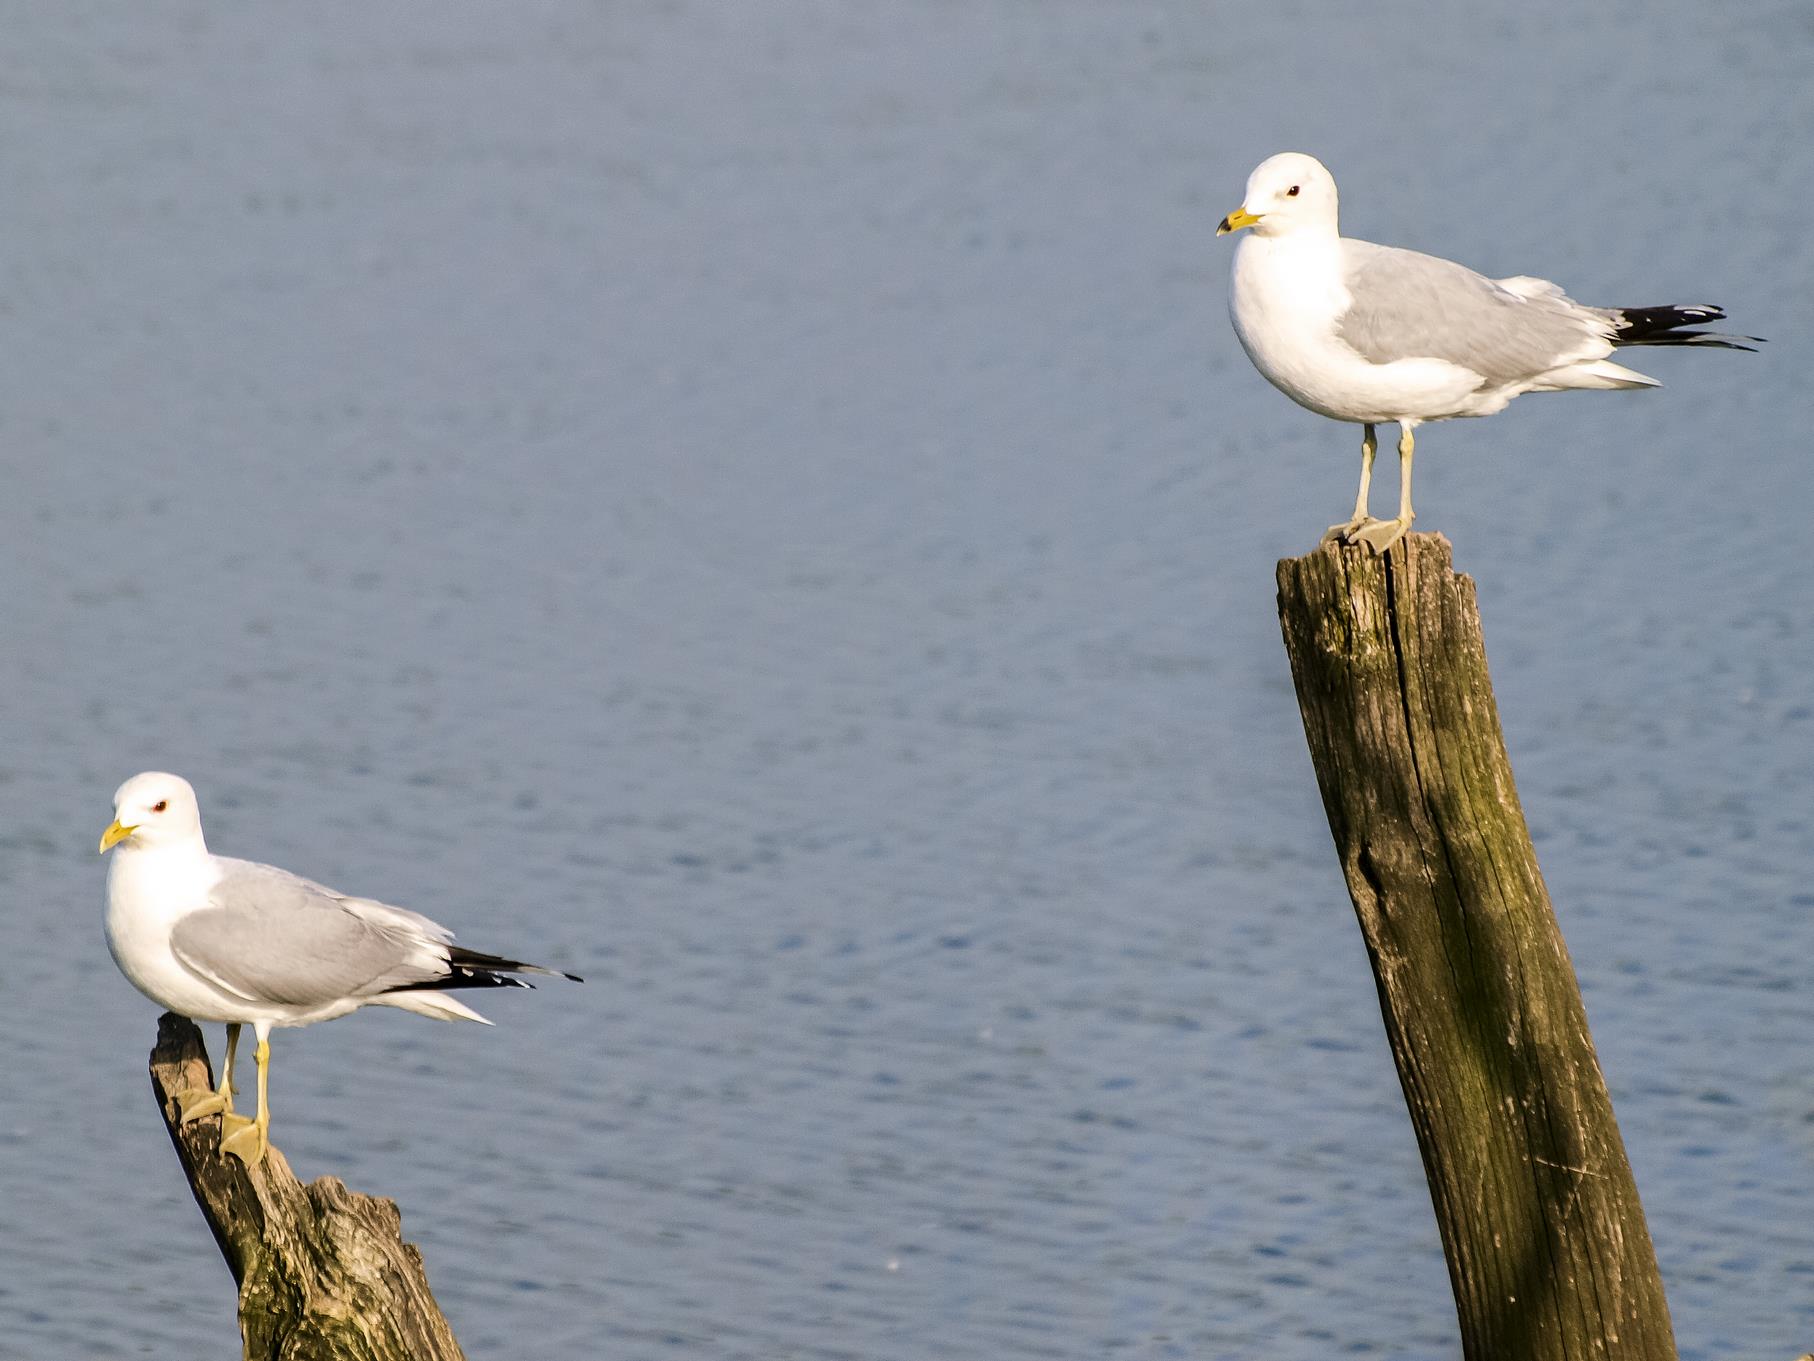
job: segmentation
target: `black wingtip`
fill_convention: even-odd
[[[452,968],[511,973],[523,972],[562,977],[578,982],[584,981],[577,976],[567,972],[508,958],[476,952],[457,945],[449,945],[448,950],[448,962]]]
[[[1726,320],[1726,314],[1720,306],[1709,304],[1671,305],[1614,309],[1617,318],[1613,340],[1618,346],[1651,345],[1699,346],[1756,352],[1756,345],[1765,343],[1764,338],[1692,329],[1706,324]]]
[[[517,974],[528,973],[565,978],[576,983],[584,981],[579,976],[563,971],[469,950],[459,946],[448,946],[448,974],[438,978],[406,984],[386,991],[437,990],[449,991],[465,989],[507,987],[533,988],[535,984]]]
[[[385,990],[389,992],[424,991],[452,991],[468,989],[511,987],[533,989],[534,985],[527,980],[506,974],[456,965],[449,974],[438,978],[399,985]]]

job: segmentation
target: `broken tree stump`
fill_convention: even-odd
[[[1491,688],[1472,580],[1453,572],[1447,539],[1418,533],[1381,556],[1328,544],[1277,566],[1280,617],[1313,764],[1375,978],[1389,1042],[1426,1170],[1469,1361],[1675,1361],[1675,1344],[1654,1251],[1590,1035],[1578,985],[1540,873],[1516,792]]]
[[[304,1187],[275,1147],[253,1168],[219,1152],[220,1120],[209,1116],[181,1126],[173,1094],[186,1088],[213,1086],[213,1077],[198,1026],[168,1012],[160,1018],[157,1046],[149,1058],[152,1084],[189,1185],[239,1287],[238,1309],[245,1361],[463,1361],[463,1355],[428,1286],[418,1249],[400,1239],[400,1215],[394,1202],[353,1193],[334,1177],[323,1177]]]

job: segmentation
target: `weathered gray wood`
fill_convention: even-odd
[[[460,1361],[463,1354],[429,1290],[418,1249],[400,1239],[400,1218],[395,1202],[352,1193],[330,1176],[303,1187],[275,1147],[253,1168],[218,1152],[219,1118],[209,1116],[181,1126],[173,1093],[214,1083],[200,1031],[190,1020],[165,1013],[150,1063],[153,1087],[189,1184],[239,1287],[239,1315],[246,1361]]]
[[[1674,1361],[1676,1350],[1655,1255],[1596,1056],[1574,973],[1542,879],[1514,786],[1490,683],[1472,581],[1453,572],[1446,539],[1419,533],[1381,559],[1365,549],[1328,546],[1278,567],[1279,609],[1308,742],[1340,860],[1374,970],[1388,1037],[1425,1165],[1470,1361]]]

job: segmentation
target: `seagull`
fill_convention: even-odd
[[[391,1006],[436,1019],[491,1023],[451,995],[453,989],[532,985],[513,974],[577,976],[454,946],[451,931],[415,912],[339,892],[270,865],[212,855],[205,845],[196,793],[188,781],[169,773],[146,771],[124,782],[114,796],[114,819],[100,838],[101,853],[116,847],[107,878],[105,928],[110,951],[122,974],[153,1002],[193,1020],[226,1022],[228,1046],[218,1089],[190,1088],[175,1094],[183,1124],[217,1112],[222,1116],[221,1151],[251,1166],[268,1150],[269,1031],[337,1018],[366,1005]],[[250,1120],[232,1110],[232,1071],[241,1028],[250,1023],[256,1035],[257,1113]]]
[[[1220,221],[1217,236],[1252,228],[1234,253],[1230,299],[1233,328],[1252,363],[1265,378],[1300,405],[1332,419],[1363,425],[1361,479],[1353,516],[1324,537],[1384,552],[1408,531],[1415,517],[1410,496],[1415,427],[1425,422],[1495,414],[1524,392],[1633,389],[1661,386],[1657,381],[1607,359],[1616,347],[1643,345],[1707,346],[1750,351],[1758,338],[1691,329],[1726,317],[1721,307],[1705,304],[1600,309],[1576,303],[1551,281],[1522,276],[1493,280],[1442,258],[1339,236],[1337,184],[1321,162],[1302,153],[1279,153],[1251,173],[1242,205]],[[1379,521],[1368,513],[1368,496],[1377,443],[1377,424],[1399,425],[1400,503],[1396,519]]]

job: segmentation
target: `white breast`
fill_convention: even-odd
[[[1240,343],[1259,372],[1292,399],[1335,419],[1348,418],[1325,400],[1323,375],[1338,358],[1331,348],[1335,323],[1350,301],[1341,284],[1334,257],[1323,242],[1296,237],[1272,239],[1249,235],[1237,245],[1232,269],[1230,299],[1231,318]]]
[[[1371,364],[1337,336],[1337,322],[1353,302],[1342,280],[1340,238],[1296,234],[1269,238],[1249,234],[1238,244],[1232,268],[1230,306],[1235,331],[1255,368],[1276,387],[1304,407],[1335,420],[1363,423],[1436,419],[1466,413],[1458,407],[1478,385],[1478,376],[1436,358],[1407,359],[1388,364]]]
[[[170,931],[184,915],[208,906],[208,893],[219,876],[210,856],[178,853],[186,848],[141,848],[122,845],[112,854],[107,881],[105,927],[109,949],[120,971],[144,994],[165,1008],[196,1020],[229,1021],[246,1019],[244,1006],[223,990],[200,979],[178,962],[170,947]]]

